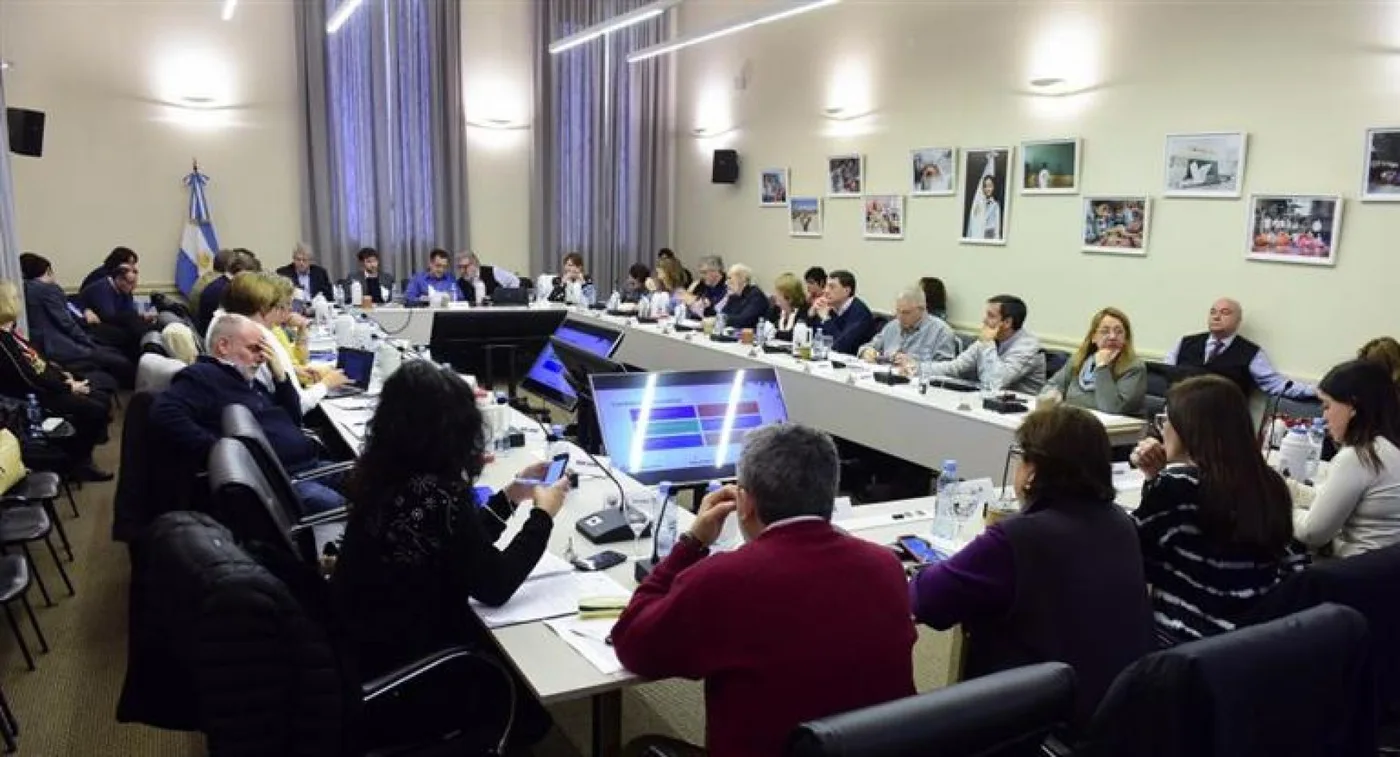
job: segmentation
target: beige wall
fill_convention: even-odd
[[[95,0],[0,0],[0,55],[15,62],[5,79],[9,105],[42,110],[48,114],[44,158],[13,157],[19,244],[52,258],[63,282],[72,286],[116,244],[126,244],[141,253],[143,284],[169,288],[189,195],[180,182],[195,157],[212,180],[207,191],[221,245],[247,247],[280,264],[300,236],[300,139],[297,125],[293,12],[290,0],[243,0],[231,22],[220,21],[220,3],[173,0],[102,2]],[[473,244],[487,261],[522,270],[527,264],[530,115],[529,4],[523,0],[464,0],[463,5],[463,76],[469,122],[503,118],[523,128],[505,130],[468,127],[469,209]],[[213,86],[212,95],[235,106],[225,110],[193,111],[165,104],[176,94],[200,86]]]
[[[949,286],[955,324],[978,320],[983,297],[1003,290],[1020,294],[1030,302],[1030,327],[1048,337],[1078,340],[1095,308],[1118,303],[1134,317],[1140,348],[1164,352],[1181,334],[1201,329],[1208,303],[1219,294],[1234,294],[1246,304],[1246,334],[1263,341],[1280,367],[1308,377],[1318,375],[1370,336],[1394,330],[1392,295],[1400,266],[1393,252],[1400,205],[1358,203],[1364,129],[1398,125],[1393,106],[1400,83],[1400,5],[1360,1],[1188,3],[847,0],[838,5],[681,52],[676,245],[686,260],[710,252],[750,263],[764,280],[814,264],[854,269],[866,298],[886,309],[897,289],[921,274],[939,275]],[[789,238],[784,210],[758,207],[757,176],[763,166],[789,167],[793,194],[821,194],[827,154],[865,153],[868,192],[905,193],[908,149],[926,146],[978,147],[1063,136],[1084,138],[1082,187],[1090,193],[1144,193],[1153,196],[1155,214],[1147,258],[1088,255],[1079,250],[1080,197],[1012,197],[1009,242],[1004,248],[959,245],[959,198],[909,198],[905,241],[861,241],[858,200],[827,200],[823,239]],[[1244,192],[1341,194],[1346,198],[1337,267],[1331,269],[1245,261],[1246,200],[1161,199],[1163,136],[1172,131],[1244,130],[1250,133]],[[760,7],[761,3],[691,0],[682,6],[682,31],[695,30]],[[710,151],[720,146],[739,149],[743,175],[736,188],[709,184]],[[1060,75],[1090,91],[1067,98],[1030,95],[1031,77]],[[831,105],[846,105],[869,116],[841,123],[821,113]],[[697,138],[689,132],[696,126],[733,129],[719,137]]]

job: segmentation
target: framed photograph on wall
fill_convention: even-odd
[[[797,237],[821,237],[823,233],[822,199],[818,197],[792,197],[789,202],[790,230],[790,236]]]
[[[1022,154],[1021,193],[1027,195],[1078,194],[1082,142],[1076,139],[1059,139],[1021,142]]]
[[[788,168],[768,168],[761,171],[761,189],[760,206],[765,207],[786,207],[788,203]]]
[[[827,196],[833,198],[860,198],[864,193],[863,172],[864,156],[857,154],[833,156],[828,158],[828,173]]]
[[[962,190],[962,207],[960,241],[969,244],[1005,245],[1009,222],[1009,196],[1008,184],[1013,166],[1014,147],[999,147],[966,149],[961,152],[960,171]]]
[[[1400,128],[1373,128],[1367,130],[1364,163],[1365,170],[1361,196],[1362,201],[1400,202]]]
[[[910,156],[912,187],[910,194],[914,196],[952,196],[956,190],[956,148],[936,148],[920,148],[911,150]]]
[[[1342,197],[1333,195],[1251,195],[1248,222],[1247,259],[1324,266],[1335,266],[1341,219]]]
[[[1246,160],[1247,134],[1243,132],[1217,132],[1213,133],[1167,134],[1164,155],[1164,196],[1200,198],[1237,198],[1241,197]]]
[[[863,198],[863,220],[864,224],[863,237],[867,239],[900,240],[904,238],[906,221],[903,195],[868,195]]]
[[[1150,199],[1144,195],[1129,196],[1085,196],[1083,204],[1083,252],[1142,256],[1146,254],[1150,224]]]

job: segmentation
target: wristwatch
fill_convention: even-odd
[[[708,546],[690,532],[686,532],[679,537],[678,542],[686,542],[694,549],[702,552],[708,549]]]

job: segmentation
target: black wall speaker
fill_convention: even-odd
[[[6,108],[8,127],[9,144],[11,152],[22,155],[37,157],[42,155],[44,131],[46,116],[45,112],[14,108]]]
[[[713,151],[712,183],[721,184],[733,184],[737,182],[739,174],[738,152],[734,150],[723,149]]]

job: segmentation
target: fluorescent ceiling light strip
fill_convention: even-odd
[[[222,11],[222,20],[227,21],[232,19],[234,15],[237,6],[238,0],[225,0]]]
[[[551,43],[548,48],[549,54],[558,54],[596,39],[610,33],[662,15],[665,11],[681,2],[681,0],[658,0],[617,17],[590,27]]]
[[[628,64],[635,63],[745,30],[763,24],[769,23],[835,4],[841,0],[816,0],[797,5],[787,4],[780,10],[771,10],[709,31],[683,36],[677,39],[633,52],[627,56]]]
[[[327,24],[326,29],[327,34],[334,34],[347,22],[350,17],[360,6],[363,0],[343,0],[332,15]]]

